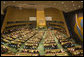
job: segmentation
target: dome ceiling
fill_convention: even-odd
[[[69,12],[83,8],[83,1],[1,1],[1,14],[3,14],[3,10],[8,6],[13,6],[21,8],[19,9],[28,8],[50,8],[50,7],[59,9],[60,10],[65,12]]]

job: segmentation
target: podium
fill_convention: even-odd
[[[41,28],[46,27],[46,22],[44,13],[44,9],[37,9],[36,15],[37,17],[37,27]]]

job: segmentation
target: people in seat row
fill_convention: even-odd
[[[58,31],[53,30],[55,31],[54,32],[52,35],[52,31],[50,30],[46,30],[46,32],[45,37],[44,34],[45,31],[35,30],[31,30],[26,27],[22,27],[24,28],[18,28],[14,30],[11,30],[12,32],[6,34],[5,32],[5,34],[3,33],[1,37],[1,54],[11,54],[15,52],[13,51],[16,50],[15,55],[20,56],[40,56],[40,52],[42,52],[38,50],[39,44],[43,44],[44,50],[43,51],[45,52],[44,56],[69,56],[69,54],[67,53],[69,53],[74,56],[78,56],[76,55],[81,56],[83,56],[83,47],[82,49],[81,45],[77,45],[73,40],[73,39],[68,37],[64,34]],[[58,48],[59,43],[64,49],[61,49],[59,46]],[[56,42],[58,40],[58,43]],[[57,40],[55,39],[56,38],[57,38]],[[53,35],[55,35],[55,37],[54,36]],[[13,48],[14,50],[12,50]]]
[[[63,34],[62,34],[57,31],[56,30],[55,35],[59,42],[63,47],[64,48],[68,50],[68,52],[69,52],[74,56],[83,56],[83,49],[81,45],[76,44],[76,43],[73,39],[73,38],[63,36],[65,35]]]
[[[45,52],[45,56],[68,56],[67,52],[66,52],[62,49],[46,49]]]
[[[47,49],[56,49],[57,47],[57,43],[56,45],[55,39],[52,35],[50,31],[47,31],[47,33],[44,39],[44,43],[43,41],[44,45],[44,48]]]

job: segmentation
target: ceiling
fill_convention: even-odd
[[[28,8],[50,8],[51,7],[56,8],[60,10],[65,12],[69,12],[83,8],[83,1],[1,1],[1,14],[4,14],[3,11],[7,6],[13,6],[21,8],[19,9]]]

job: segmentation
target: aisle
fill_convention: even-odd
[[[60,44],[58,40],[54,34],[54,31],[51,31],[52,35],[55,39],[58,49],[63,49],[64,51],[68,51],[67,50],[63,48],[61,44]],[[70,54],[68,53],[67,53],[68,55]]]
[[[43,42],[46,34],[46,33],[45,31],[43,38],[39,44],[38,48],[36,49],[40,51],[39,52],[41,56],[45,54]]]
[[[10,52],[17,53],[17,50],[16,49],[11,47],[10,49],[9,47]],[[2,45],[6,46],[4,47],[8,47],[8,44],[10,44],[10,42]]]
[[[63,48],[58,41],[59,40],[55,37],[54,32],[55,31],[51,31],[53,38],[55,38],[55,39],[58,49],[63,49]]]

